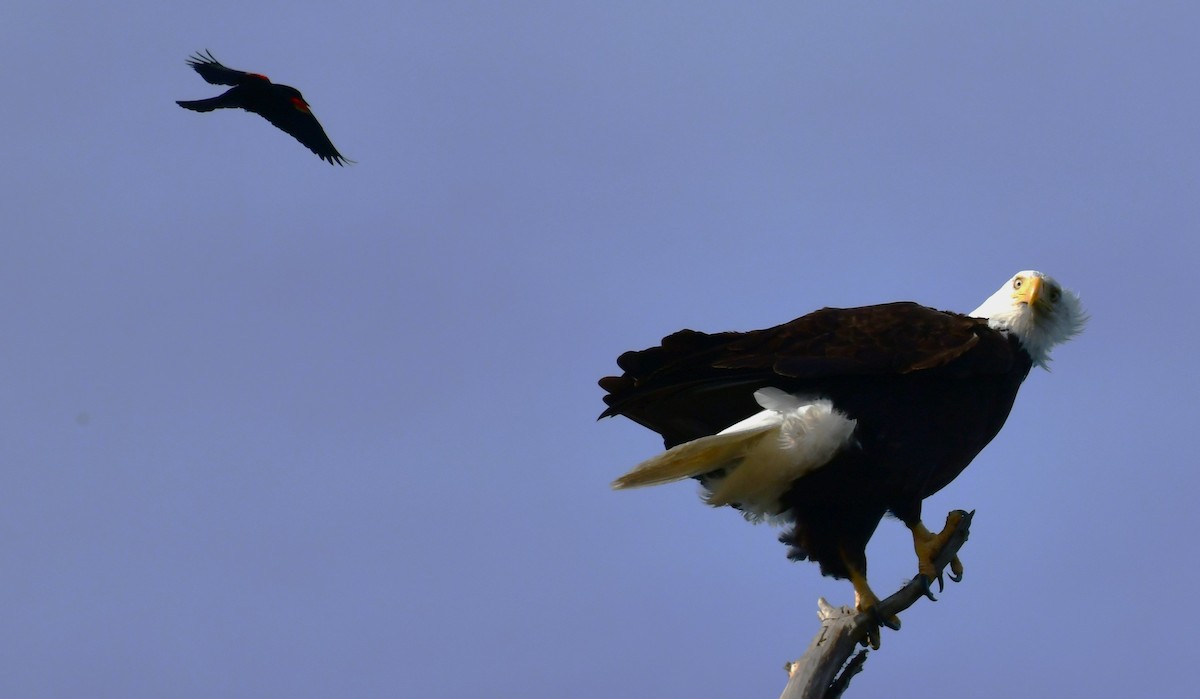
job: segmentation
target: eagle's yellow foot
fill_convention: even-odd
[[[936,569],[935,560],[963,518],[968,516],[966,512],[957,509],[949,514],[942,532],[935,534],[929,531],[920,520],[910,527],[914,541],[914,547],[918,558],[919,574],[923,582],[925,595],[931,600],[937,601],[931,590],[932,581],[937,580],[940,592],[945,588],[941,571]],[[955,554],[949,563],[951,580],[957,583],[961,581],[963,576],[963,565]]]
[[[886,626],[894,630],[900,630],[901,622],[897,616],[891,615],[886,616],[880,613],[878,606],[880,601],[867,584],[865,577],[851,568],[850,579],[855,588],[856,608],[859,612],[869,615],[875,621],[875,626],[870,629],[866,640],[873,649],[877,650],[880,646],[880,626]]]

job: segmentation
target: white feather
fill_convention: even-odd
[[[773,516],[780,511],[779,499],[795,480],[829,462],[838,451],[851,441],[856,422],[834,409],[831,401],[794,396],[776,388],[768,387],[755,392],[755,399],[764,410],[723,430],[719,433],[682,444],[644,462],[614,483],[614,488],[639,487],[664,483],[723,470],[725,475],[708,476],[706,502],[713,506],[738,505],[749,519],[757,521]]]
[[[766,410],[781,413],[791,410],[796,410],[805,405],[805,401],[799,397],[777,388],[771,387],[765,387],[756,391],[754,395],[756,402]]]
[[[797,479],[828,463],[839,451],[851,441],[856,423],[834,408],[831,401],[823,399],[805,399],[774,388],[765,388],[756,392],[755,398],[766,410],[758,414],[771,413],[776,424],[767,437],[750,444],[737,467],[728,469],[724,477],[711,478],[705,486],[710,491],[705,501],[714,506],[737,504],[748,518],[757,521],[777,514],[780,509],[779,499]]]
[[[1032,358],[1035,366],[1047,368],[1050,361],[1050,350],[1081,333],[1088,319],[1077,294],[1063,288],[1052,278],[1038,271],[1026,270],[1016,274],[969,315],[988,319],[990,327],[1014,334]],[[1039,277],[1044,286],[1058,292],[1059,296],[1039,311],[1016,301],[1013,284],[1017,278]]]

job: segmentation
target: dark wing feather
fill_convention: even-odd
[[[289,134],[321,158],[333,164],[344,165],[352,161],[342,156],[334,146],[316,117],[306,108],[301,107],[291,100],[281,100],[277,106],[259,111],[260,114],[278,128]]]
[[[622,414],[663,435],[668,446],[716,432],[760,410],[752,395],[755,389],[769,385],[793,392],[835,397],[880,377],[908,375],[917,372],[996,373],[1012,368],[1013,351],[1005,336],[987,326],[986,321],[905,302],[847,309],[826,308],[773,328],[742,333],[734,332],[711,334],[686,329],[665,338],[660,346],[621,355],[617,362],[625,374],[600,380],[600,386],[607,391],[605,416]]]
[[[203,79],[212,84],[232,86],[242,84],[247,78],[254,77],[262,80],[262,76],[228,68],[217,61],[207,49],[203,54],[198,52],[188,59],[187,64],[193,68]]]

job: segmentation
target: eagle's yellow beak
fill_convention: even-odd
[[[1051,303],[1043,293],[1043,280],[1039,277],[1026,277],[1020,287],[1014,290],[1014,302],[1026,304],[1035,311],[1044,312],[1050,309]]]

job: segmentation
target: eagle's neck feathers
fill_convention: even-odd
[[[987,319],[990,327],[1015,336],[1032,359],[1033,365],[1048,368],[1051,350],[1057,345],[1067,341],[1083,330],[1087,317],[1076,294],[1059,286],[1052,278],[1035,271],[1025,271],[1017,274],[969,315]],[[1037,290],[1031,297],[1028,293],[1031,287]]]

